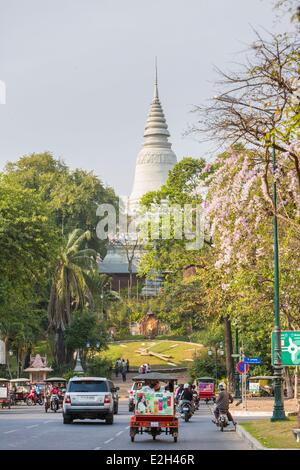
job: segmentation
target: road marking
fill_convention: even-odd
[[[94,450],[100,450],[101,448],[102,447],[98,447],[94,448]]]
[[[114,440],[114,438],[110,438],[110,439],[104,442],[104,444],[107,444]]]
[[[17,431],[19,429],[14,429],[16,430],[5,431],[2,433],[7,434],[12,433]]]
[[[124,431],[121,431],[117,433],[116,436],[117,437],[121,435]]]
[[[51,422],[51,420],[47,420],[49,421],[45,421],[42,423],[46,424]]]
[[[38,427],[38,424],[36,424],[34,425],[26,426],[27,429],[32,429],[30,428]]]

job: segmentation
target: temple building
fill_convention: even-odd
[[[137,156],[133,187],[128,202],[128,210],[129,214],[133,215],[137,212],[141,197],[148,192],[159,190],[162,185],[166,182],[169,172],[173,168],[177,161],[176,156],[168,139],[170,135],[161,103],[159,97],[157,75],[157,66],[156,68],[154,93],[147,119],[144,132],[144,141],[141,149]],[[100,272],[111,276],[113,280],[113,288],[117,291],[117,286],[126,287],[129,277],[128,264],[128,246],[126,251],[122,245],[109,244],[106,256],[100,263]],[[142,292],[144,297],[157,295],[161,285],[159,276],[155,281],[147,280]],[[135,251],[132,267],[132,276],[135,284],[137,275],[139,260],[141,256],[141,249]]]

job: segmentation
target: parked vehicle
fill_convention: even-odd
[[[10,393],[9,386],[10,381],[9,380],[4,378],[0,378],[0,403],[2,408],[7,407],[10,409],[11,405]]]
[[[15,405],[24,403],[25,405],[27,397],[30,392],[31,388],[31,384],[28,378],[18,378],[16,379],[11,379],[10,382],[11,404]]]
[[[63,404],[63,424],[71,424],[76,419],[98,419],[105,420],[106,424],[113,424],[115,408],[114,394],[117,392],[117,388],[113,386],[112,382],[106,378],[96,377],[74,377],[69,380]]]
[[[66,390],[67,382],[65,378],[59,377],[52,377],[45,380],[46,385],[45,396],[45,412],[47,413],[49,409],[55,412],[63,406],[63,402]],[[53,393],[53,390],[57,391],[57,393]]]
[[[210,377],[201,377],[197,379],[196,380],[198,391],[199,400],[203,400],[207,403],[211,401],[215,402],[216,399],[215,394],[215,379]]]
[[[142,385],[142,382],[134,382],[130,390],[128,390],[129,394],[129,399],[128,406],[129,412],[133,412],[135,407],[135,399],[136,391],[140,389]]]
[[[178,419],[176,416],[176,410],[174,397],[174,393],[161,388],[159,392],[155,392],[155,388],[151,390],[150,387],[144,387],[136,391],[134,415],[130,419],[130,438],[133,443],[136,435],[146,433],[152,435],[153,440],[162,433],[173,436],[174,442],[177,442],[178,436]],[[148,384],[152,382],[156,384],[162,382],[172,384],[172,390],[174,390],[174,384],[178,379],[161,373],[149,373],[147,374],[140,374],[132,379],[136,382],[140,382],[145,386],[145,380]]]

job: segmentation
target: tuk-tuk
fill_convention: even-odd
[[[153,440],[162,433],[173,436],[174,442],[177,442],[178,434],[178,419],[176,416],[176,408],[174,394],[174,386],[178,378],[166,374],[150,372],[151,373],[140,374],[132,378],[134,382],[142,382],[142,387],[136,391],[134,403],[134,414],[130,419],[130,433],[131,441],[134,442],[136,434],[140,434],[147,433],[152,435]],[[152,387],[154,383],[159,383],[161,382],[166,383],[165,387],[161,387],[156,392]]]
[[[63,405],[64,396],[66,391],[67,381],[65,378],[59,377],[51,377],[45,380],[46,385],[45,390],[45,412],[47,413],[49,409],[55,412]],[[57,387],[60,393],[56,396],[54,396],[50,393],[53,386]]]
[[[274,377],[272,376],[251,376],[248,378],[249,382],[249,395],[253,397],[270,397],[274,396]]]
[[[0,403],[2,407],[2,408],[7,407],[10,409],[11,405],[10,395],[9,384],[9,379],[1,378],[0,379]]]
[[[216,402],[215,392],[215,388],[216,382],[214,378],[210,377],[201,377],[197,379],[196,379],[199,401],[203,400],[207,403],[210,401]]]
[[[16,379],[12,379],[11,378],[10,383],[11,403],[15,405],[22,402],[26,403],[26,401],[27,397],[30,392],[31,388],[31,384],[29,379],[27,378],[18,378]]]

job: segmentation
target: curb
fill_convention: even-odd
[[[251,449],[256,450],[270,450],[266,448],[261,444],[260,444],[258,440],[257,440],[249,433],[241,427],[241,426],[237,424],[236,429],[237,434],[249,445]]]

